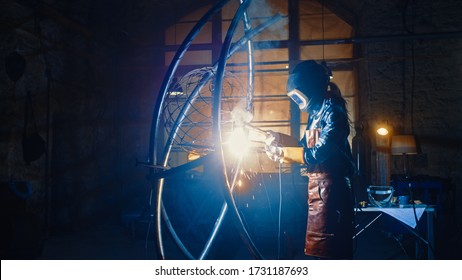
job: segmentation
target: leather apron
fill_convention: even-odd
[[[308,213],[306,234],[305,241],[305,254],[312,256],[329,259],[352,259],[353,255],[352,237],[353,235],[353,215],[354,215],[350,181],[347,177],[336,175],[324,169],[322,165],[315,165],[308,168]],[[308,129],[305,134],[307,147],[312,147],[318,142],[320,129]]]
[[[350,184],[348,178],[342,177],[337,178],[328,173],[309,173],[308,194],[308,217],[305,244],[305,254],[321,258],[332,259],[352,259],[353,253],[352,239],[353,233],[353,214],[350,189]]]

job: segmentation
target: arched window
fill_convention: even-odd
[[[304,133],[308,117],[306,113],[291,113],[291,102],[285,91],[289,69],[300,61],[309,59],[324,60],[333,72],[333,82],[337,84],[346,100],[350,114],[350,118],[353,125],[357,117],[357,80],[353,66],[354,48],[353,44],[339,43],[333,44],[334,40],[352,38],[354,31],[352,27],[329,9],[321,5],[319,1],[309,0],[284,1],[276,0],[254,0],[251,5],[248,12],[252,26],[256,26],[277,13],[285,16],[253,39],[255,71],[254,92],[254,115],[252,124],[262,129],[276,131],[299,137]],[[226,32],[238,6],[240,1],[232,0],[206,25],[199,35],[192,43],[190,49],[180,63],[179,72],[185,73],[196,68],[210,66],[217,61]],[[165,66],[169,65],[177,48],[194,25],[211,6],[206,6],[190,13],[168,28],[165,33]],[[247,61],[248,56],[245,49],[235,54],[227,61],[227,68],[245,81],[246,73],[241,71]],[[244,34],[244,28],[242,22],[234,37],[239,38]],[[288,26],[292,16],[296,20],[294,28]],[[292,3],[296,3],[296,7],[288,7]],[[354,136],[353,128],[350,136]],[[265,160],[259,159],[260,164]]]

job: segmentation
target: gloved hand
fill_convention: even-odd
[[[282,159],[282,148],[279,146],[278,139],[279,134],[268,130],[267,135],[265,141],[265,151],[267,155],[271,160],[276,161],[281,161]]]
[[[282,162],[283,158],[283,152],[282,148],[274,145],[265,145],[265,151],[267,155],[271,160],[275,161]]]
[[[297,147],[296,142],[292,137],[286,136],[283,134],[271,131],[267,131],[267,136],[265,140],[265,151],[267,155],[271,160],[283,163],[295,163],[304,164],[304,147]]]
[[[267,133],[265,141],[265,145],[270,146],[280,146],[279,143],[279,134],[275,132],[271,131],[267,131],[266,133]]]

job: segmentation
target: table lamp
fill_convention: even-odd
[[[414,135],[396,135],[391,137],[391,146],[390,150],[392,155],[400,155],[405,157],[404,160],[405,160],[404,165],[404,175],[407,176],[408,168],[408,160],[407,156],[413,154],[417,154],[417,148],[416,141]]]

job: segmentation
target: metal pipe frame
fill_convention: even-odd
[[[153,164],[157,164],[157,147],[158,141],[156,132],[160,127],[161,114],[166,95],[167,89],[173,78],[174,73],[178,67],[180,60],[181,60],[191,44],[208,21],[227,4],[231,0],[222,0],[218,2],[202,17],[188,34],[172,60],[172,62],[166,72],[166,79],[163,80],[154,112],[153,116],[153,120],[151,128],[148,158],[148,163]],[[162,227],[161,223],[162,207],[162,195],[164,182],[164,178],[160,178],[157,183],[156,213],[155,218],[157,247],[158,253],[161,259],[165,259],[165,253],[162,240]],[[155,181],[151,181],[151,188],[155,189],[156,184]],[[149,199],[150,209],[152,209],[152,198]],[[180,241],[176,235],[172,235],[176,241]],[[181,248],[184,253],[185,253],[186,248]]]
[[[221,101],[223,80],[224,76],[227,58],[233,36],[238,24],[251,1],[252,0],[247,0],[242,2],[235,15],[230,25],[223,44],[222,50],[218,64],[217,75],[214,88],[213,97],[212,118],[214,119],[212,130],[218,150],[216,154],[220,156],[216,159],[221,163],[221,167],[223,171],[222,176],[227,185],[223,185],[225,198],[227,204],[232,210],[233,220],[238,228],[241,238],[255,259],[263,259],[263,257],[258,250],[245,226],[237,208],[232,192],[234,185],[234,180],[230,182],[228,172],[224,158],[223,143],[221,132]],[[237,172],[235,174],[236,177]]]
[[[264,23],[252,30],[246,10],[252,0],[241,1],[241,5],[235,15],[233,28],[230,27],[221,53],[219,62],[213,66],[210,74],[203,77],[188,98],[187,104],[183,107],[179,117],[172,126],[172,130],[165,146],[161,167],[166,167],[169,156],[173,146],[173,142],[184,119],[201,89],[213,77],[212,73],[216,71],[222,76],[217,75],[220,84],[218,96],[214,91],[213,108],[217,108],[216,101],[221,107],[221,87],[224,75],[224,69],[226,65],[226,60],[247,43],[249,66],[249,89],[251,89],[247,98],[246,110],[253,111],[253,86],[254,76],[252,38],[260,33],[283,16],[277,14]],[[222,8],[225,3],[220,2],[209,11],[197,24],[186,38],[173,60],[167,72],[166,78],[162,85],[151,129],[150,155],[148,165],[157,162],[156,132],[160,127],[160,120],[162,108],[165,101],[167,89],[178,66],[181,59],[191,43],[186,40],[193,40],[203,26],[205,18],[209,19],[216,12],[218,7]],[[182,170],[185,170],[200,163],[194,162],[171,169],[153,168],[153,170],[161,171],[150,175],[157,180],[156,215],[156,232],[158,253],[161,258],[165,260],[165,252],[163,246],[161,222],[161,216],[176,244],[183,254],[190,259],[194,258],[183,243],[176,233],[171,223],[162,201],[164,178]],[[241,236],[254,257],[261,259],[262,257],[255,246],[243,223],[233,198],[232,193],[237,177],[237,172],[230,183],[226,174],[225,178],[228,196],[215,223],[214,227],[200,255],[200,259],[206,258],[225,216],[229,205],[232,205]],[[231,40],[234,35],[235,27],[244,15],[245,27],[245,35],[235,44],[231,45]],[[221,115],[213,114],[213,123],[218,124],[219,130],[214,130],[215,139],[220,139],[221,135]],[[226,169],[220,141],[215,146],[220,148],[221,161],[225,173]],[[153,201],[150,197],[150,206]],[[241,166],[239,161],[236,166]],[[220,134],[217,138],[216,133]],[[160,165],[152,165],[157,167]]]

